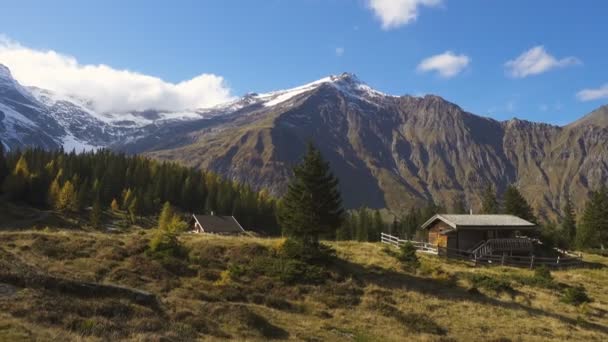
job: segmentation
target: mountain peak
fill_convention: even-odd
[[[344,72],[338,75],[331,75],[328,77],[331,82],[339,82],[341,81],[351,83],[362,83],[358,77],[353,73],[348,72]]]
[[[608,105],[603,105],[598,108],[574,122],[566,126],[568,127],[591,126],[603,127],[601,128],[608,127]]]

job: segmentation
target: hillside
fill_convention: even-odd
[[[260,259],[280,246],[280,240],[183,235],[180,239],[189,250],[189,258],[177,263],[166,264],[145,254],[149,232],[137,229],[117,234],[47,229],[45,231],[0,231],[0,340],[114,340],[121,339],[182,341],[195,339],[214,340],[231,339],[260,341],[269,339],[353,341],[401,341],[405,339],[427,341],[460,341],[475,340],[482,336],[489,341],[575,340],[582,341],[604,341],[608,335],[606,283],[608,259],[588,255],[585,260],[599,262],[603,268],[556,271],[552,273],[557,283],[568,285],[583,284],[594,302],[577,307],[561,302],[558,290],[536,285],[531,281],[532,271],[508,268],[473,268],[462,263],[421,255],[422,267],[418,273],[405,273],[383,245],[351,242],[330,243],[337,251],[338,259],[323,282],[315,284],[297,280],[289,284],[260,275],[256,277],[225,277],[226,270]],[[489,278],[497,280],[495,285],[475,281]],[[120,285],[128,288],[99,287],[94,284]]]

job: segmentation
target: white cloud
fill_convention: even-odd
[[[383,29],[387,30],[399,27],[405,25],[417,19],[420,6],[435,7],[441,5],[443,1],[441,0],[368,0],[368,5],[373,11],[377,17],[381,20]]]
[[[23,85],[40,87],[64,94],[74,95],[92,100],[94,108],[101,112],[121,112],[150,109],[167,110],[179,110],[209,107],[232,99],[231,93],[223,77],[212,74],[201,74],[191,79],[177,83],[166,82],[159,78],[127,70],[118,70],[106,65],[84,65],[79,63],[76,58],[53,51],[42,51],[25,47],[0,35],[0,64],[4,64],[10,69],[14,77]]]
[[[553,56],[547,53],[543,46],[536,46],[518,56],[516,59],[507,61],[505,65],[508,75],[515,78],[522,78],[543,73],[552,69],[564,67],[581,64],[580,60],[574,57],[566,57],[561,59],[557,59]]]
[[[581,101],[589,101],[603,99],[608,99],[608,83],[607,83],[598,88],[592,89],[584,89],[578,92],[576,96]]]
[[[448,78],[455,76],[465,69],[469,64],[471,60],[469,57],[463,54],[459,55],[454,54],[451,50],[446,52],[426,58],[418,65],[417,70],[423,72],[436,71],[441,77]]]
[[[342,47],[338,47],[335,49],[335,53],[337,57],[340,57],[344,55],[345,49]]]

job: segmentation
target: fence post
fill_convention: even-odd
[[[505,260],[505,253],[503,253],[501,260],[501,266],[504,266]]]
[[[530,269],[532,270],[534,266],[534,261],[535,257],[533,254],[531,258]]]

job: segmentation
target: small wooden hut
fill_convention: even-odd
[[[467,215],[437,214],[424,223],[420,228],[428,231],[428,242],[437,246],[438,250],[446,252],[453,251],[472,252],[484,246],[493,253],[508,253],[512,254],[519,253],[528,254],[532,252],[534,246],[530,240],[517,237],[536,229],[536,225],[532,223],[513,215]]]
[[[193,214],[189,223],[192,232],[199,233],[217,234],[224,235],[238,235],[246,232],[236,219],[232,216],[204,215],[199,215]]]

